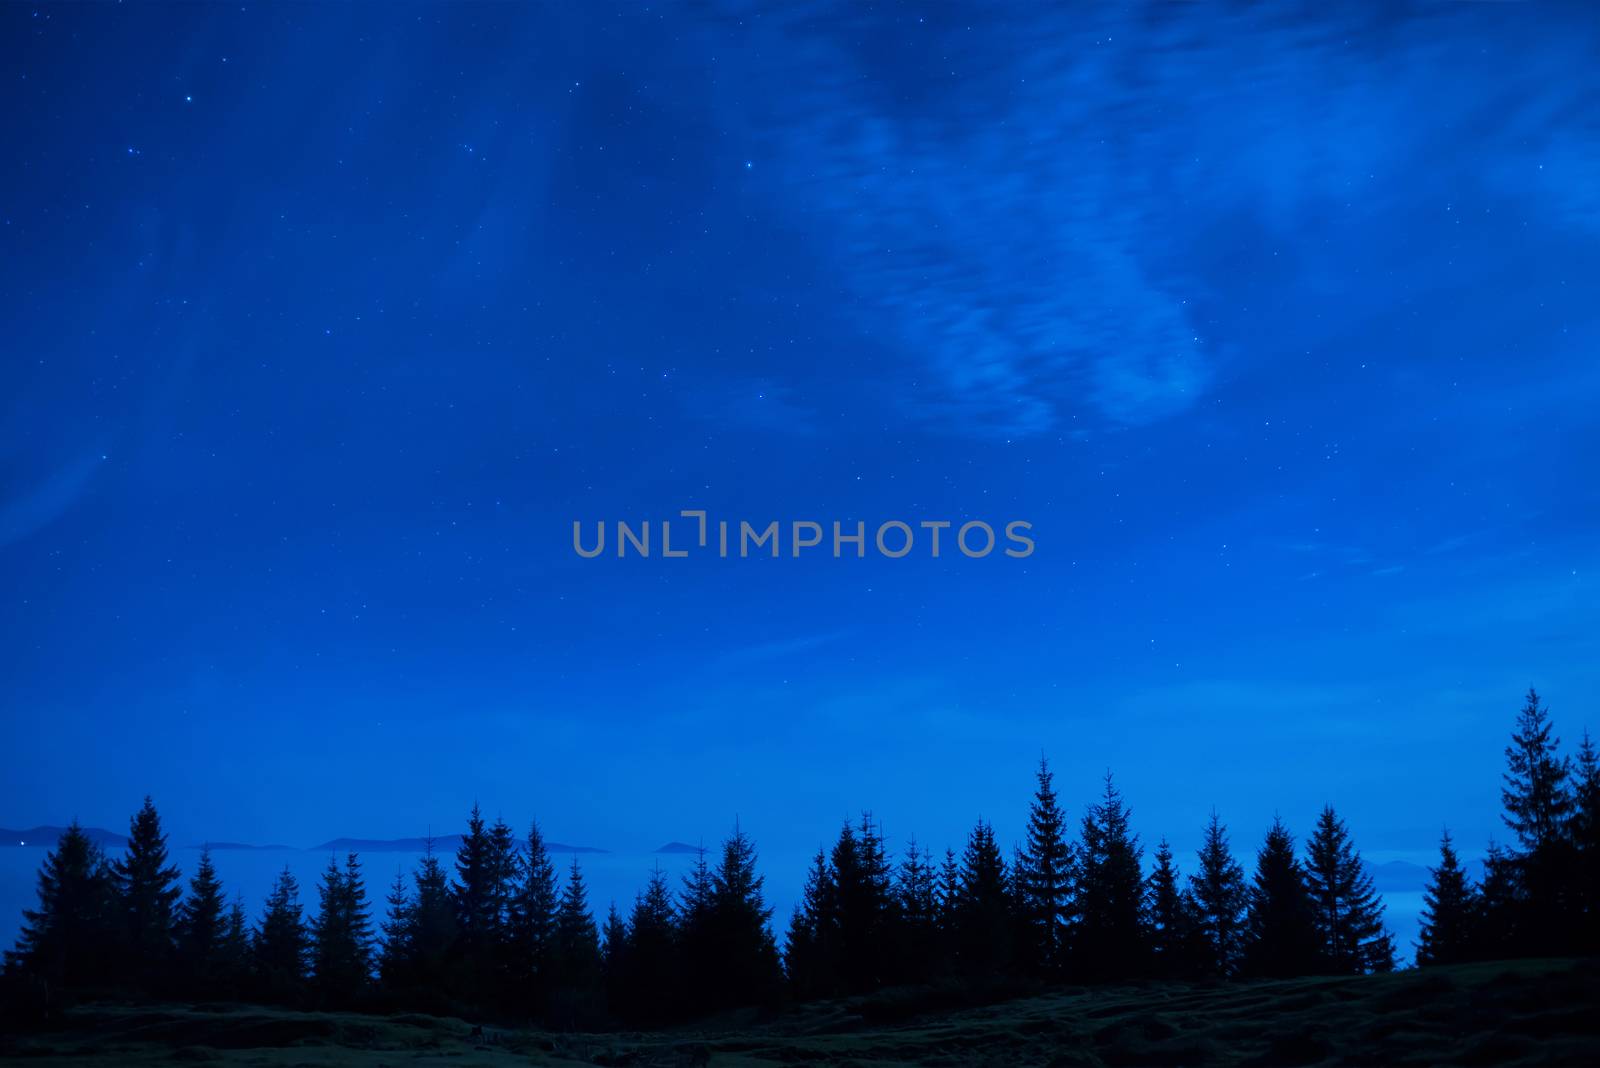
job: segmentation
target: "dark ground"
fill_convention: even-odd
[[[808,1006],[769,1018],[741,1017],[672,1032],[571,1035],[490,1029],[479,1039],[468,1021],[419,1015],[383,1017],[336,1013],[304,1013],[251,1006],[206,1007],[90,1005],[72,1009],[60,1029],[0,1037],[0,1062],[104,1066],[182,1064],[297,1066],[608,1064],[613,1065],[1140,1065],[1541,1064],[1600,1065],[1600,960],[1490,963],[1368,977],[1199,986],[1160,984],[1097,990],[1069,989],[977,1007],[956,1007],[939,991],[911,990]]]

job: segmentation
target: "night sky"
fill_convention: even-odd
[[[178,839],[311,842],[457,829],[472,803],[560,839],[621,849],[719,837],[736,819],[769,851],[811,849],[861,808],[942,851],[981,814],[1016,839],[1039,755],[1048,753],[1073,820],[1113,769],[1144,837],[1190,847],[1215,806],[1246,856],[1276,812],[1301,834],[1325,800],[1338,805],[1367,856],[1426,856],[1446,822],[1473,855],[1498,831],[1500,754],[1524,690],[1537,684],[1567,741],[1600,724],[1600,293],[1600,15],[1581,3],[1269,7],[819,4],[548,5],[6,5],[0,8],[0,755],[0,825],[83,822],[117,829],[150,792]],[[1030,521],[1033,556],[578,558],[572,522],[663,520],[695,507],[728,521]]]

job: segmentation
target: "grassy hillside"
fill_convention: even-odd
[[[904,991],[804,1008],[765,1020],[732,1018],[701,1030],[643,1034],[564,1035],[491,1029],[479,1037],[465,1021],[414,1015],[392,1017],[292,1012],[255,1007],[87,1006],[72,1010],[63,1029],[0,1039],[0,1058],[43,1064],[114,1066],[182,1063],[273,1066],[318,1065],[342,1066],[592,1064],[615,1065],[1073,1065],[1600,1064],[1600,962],[1534,961],[1485,964],[1358,979],[1310,979],[1229,986],[1148,985],[1110,990],[1064,990],[977,1007],[941,1007],[938,991]]]

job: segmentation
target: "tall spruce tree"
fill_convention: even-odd
[[[602,1009],[602,961],[599,933],[588,905],[587,892],[578,859],[574,854],[556,915],[553,942],[553,968],[555,983],[547,993],[552,1019],[558,1026],[569,1029],[593,1024],[599,1019]]]
[[[1439,866],[1430,869],[1430,880],[1424,892],[1419,938],[1415,945],[1417,966],[1452,964],[1472,959],[1478,943],[1477,928],[1479,909],[1476,890],[1460,863],[1449,832],[1444,831],[1441,838]]]
[[[1383,905],[1344,824],[1330,805],[1323,808],[1308,847],[1306,875],[1313,902],[1322,967],[1332,974],[1356,974],[1391,971],[1394,965],[1392,940],[1383,926]]]
[[[512,896],[508,937],[509,971],[512,986],[525,1011],[541,1012],[556,984],[554,959],[556,916],[559,900],[556,871],[538,824],[534,822],[530,826],[521,865],[521,880]]]
[[[264,915],[254,934],[251,953],[256,990],[261,997],[271,1001],[292,1002],[299,1000],[304,993],[308,955],[308,937],[302,914],[298,884],[287,865],[277,878],[267,901]]]
[[[1195,903],[1206,957],[1201,969],[1204,974],[1227,977],[1235,974],[1242,956],[1244,937],[1243,915],[1246,902],[1243,870],[1231,854],[1225,828],[1217,814],[1213,811],[1198,858],[1198,872],[1191,877],[1190,892]]]
[[[377,962],[378,978],[384,989],[392,993],[407,989],[413,981],[411,965],[414,953],[415,903],[403,870],[397,870],[395,878],[385,899],[386,907],[385,919],[380,923],[381,941]]]
[[[372,967],[371,926],[364,885],[357,854],[349,853],[343,868],[331,857],[319,888],[319,909],[310,926],[310,954],[315,989],[320,1000],[328,1005],[349,1005],[365,993],[370,982]]]
[[[19,970],[43,980],[53,987],[72,989],[103,981],[106,946],[115,943],[121,931],[109,866],[101,850],[74,820],[47,854],[37,876],[37,908],[23,910],[24,925],[16,948],[5,953],[7,970]]]
[[[769,1003],[775,999],[781,986],[781,970],[776,946],[769,925],[771,911],[764,901],[764,878],[757,873],[757,852],[753,841],[736,822],[733,833],[723,842],[721,861],[711,873],[710,939],[711,963],[703,993],[712,1008]]]
[[[797,1000],[803,1001],[836,993],[839,987],[838,944],[836,889],[834,873],[826,852],[819,849],[807,874],[800,900],[793,911],[785,939],[783,965],[790,993]],[[853,835],[847,823],[845,830]]]
[[[980,819],[970,834],[962,857],[953,907],[955,965],[962,974],[970,978],[986,978],[1003,974],[1009,970],[1014,959],[1014,921],[1008,871],[990,824]]]
[[[1131,827],[1130,815],[1108,771],[1101,800],[1083,818],[1079,864],[1078,927],[1073,937],[1077,971],[1086,977],[1107,980],[1125,979],[1143,973],[1147,964],[1142,913],[1143,896],[1142,849]]]
[[[924,982],[938,971],[938,904],[937,873],[930,854],[921,848],[913,837],[908,844],[905,856],[897,872],[895,892],[901,919],[900,942],[896,955],[905,978]]]
[[[220,970],[221,947],[228,920],[222,887],[208,848],[202,848],[195,873],[190,881],[188,895],[179,907],[176,922],[178,981],[181,988],[192,993],[213,994]]]
[[[626,924],[616,906],[615,902],[610,902],[606,920],[601,930],[601,953],[603,984],[606,1002],[614,1015],[618,1015],[618,1008],[625,999],[629,966],[629,933]]]
[[[1319,963],[1319,937],[1314,920],[1313,907],[1302,868],[1296,857],[1293,838],[1280,820],[1276,818],[1257,854],[1257,868],[1248,895],[1246,934],[1240,972],[1253,977],[1283,978],[1315,973]]]
[[[676,935],[676,914],[665,876],[658,865],[654,869],[644,891],[637,897],[628,923],[621,995],[614,1007],[620,1017],[631,1026],[659,1027],[678,1016],[681,1000]]]
[[[1562,838],[1572,807],[1572,797],[1568,786],[1569,762],[1558,754],[1559,739],[1553,736],[1553,725],[1535,690],[1530,688],[1523,708],[1519,711],[1515,731],[1505,751],[1507,765],[1502,792],[1505,823],[1516,835],[1525,854],[1537,854],[1553,849]]]
[[[469,999],[482,1003],[491,992],[499,940],[498,888],[503,865],[496,846],[479,807],[475,803],[469,816],[467,833],[463,836],[455,857],[455,877],[451,886],[457,929],[456,955],[460,965],[457,980],[460,989]]]
[[[690,1013],[704,1012],[709,1006],[708,991],[715,981],[715,955],[713,913],[713,884],[706,850],[701,846],[689,871],[684,875],[679,908],[679,944],[684,1010]]]
[[[251,972],[251,939],[245,906],[241,897],[236,897],[228,910],[218,944],[212,981],[212,990],[221,998],[237,998],[248,989]]]
[[[887,982],[893,928],[899,916],[885,846],[869,814],[864,814],[858,828],[844,823],[830,858],[832,915],[824,915],[820,938],[834,941],[832,956],[837,969],[838,993],[861,993],[875,989]]]
[[[1600,760],[1589,734],[1585,731],[1578,753],[1574,776],[1573,801],[1569,833],[1575,854],[1576,885],[1575,906],[1578,917],[1578,950],[1591,954],[1600,952]]]
[[[1500,959],[1515,956],[1526,946],[1519,940],[1527,911],[1517,856],[1492,839],[1486,851],[1483,877],[1479,892],[1479,920],[1473,956],[1478,959]]]
[[[167,974],[174,949],[174,912],[181,895],[180,871],[169,863],[167,840],[152,800],[147,795],[139,812],[130,821],[129,841],[124,856],[111,866],[121,920],[124,956],[124,973],[147,989]]]
[[[1030,807],[1025,847],[1018,858],[1014,874],[1024,936],[1018,949],[1024,967],[1038,975],[1057,976],[1065,970],[1069,953],[1069,932],[1073,924],[1074,856],[1066,834],[1064,813],[1059,804],[1048,762],[1042,756],[1036,774],[1036,785]]]
[[[1521,955],[1557,954],[1569,950],[1578,909],[1575,899],[1575,855],[1569,835],[1573,800],[1569,781],[1570,764],[1559,752],[1559,739],[1536,691],[1530,688],[1505,755],[1507,765],[1502,792],[1505,824],[1513,831],[1521,847],[1516,859],[1517,876],[1526,906],[1515,919]]]
[[[1190,978],[1199,972],[1203,958],[1199,938],[1199,923],[1193,899],[1184,892],[1172,850],[1166,839],[1161,838],[1155,854],[1155,864],[1146,884],[1145,899],[1145,926],[1151,948],[1153,975],[1166,979]]]

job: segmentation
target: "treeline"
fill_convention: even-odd
[[[26,912],[23,936],[6,958],[7,982],[58,1003],[65,997],[115,993],[340,1007],[485,1013],[557,1027],[658,1026],[727,1008],[865,993],[890,986],[942,981],[965,986],[1356,974],[1392,969],[1395,952],[1379,899],[1344,822],[1324,808],[1302,850],[1281,821],[1268,830],[1247,877],[1214,813],[1191,875],[1184,876],[1164,839],[1147,865],[1127,807],[1108,774],[1101,797],[1071,828],[1047,764],[1040,761],[1024,840],[1006,857],[991,826],[980,820],[961,850],[936,856],[913,842],[897,860],[871,815],[846,824],[814,861],[779,953],[751,839],[736,827],[714,858],[703,854],[676,889],[657,868],[625,916],[614,907],[597,927],[576,857],[561,879],[535,825],[522,837],[501,820],[489,825],[475,808],[452,864],[429,852],[410,877],[397,877],[380,912],[371,904],[358,856],[329,861],[309,916],[287,868],[253,924],[239,901],[230,904],[205,851],[184,893],[151,801],[132,819],[126,854],[112,861],[74,824],[48,856],[39,875],[39,908]],[[1446,833],[1429,886],[1417,955],[1419,965],[1509,956],[1593,952],[1600,948],[1600,769],[1587,736],[1573,761],[1563,755],[1538,696],[1530,691],[1506,754],[1505,817],[1516,844],[1491,846],[1482,884],[1468,877]]]

